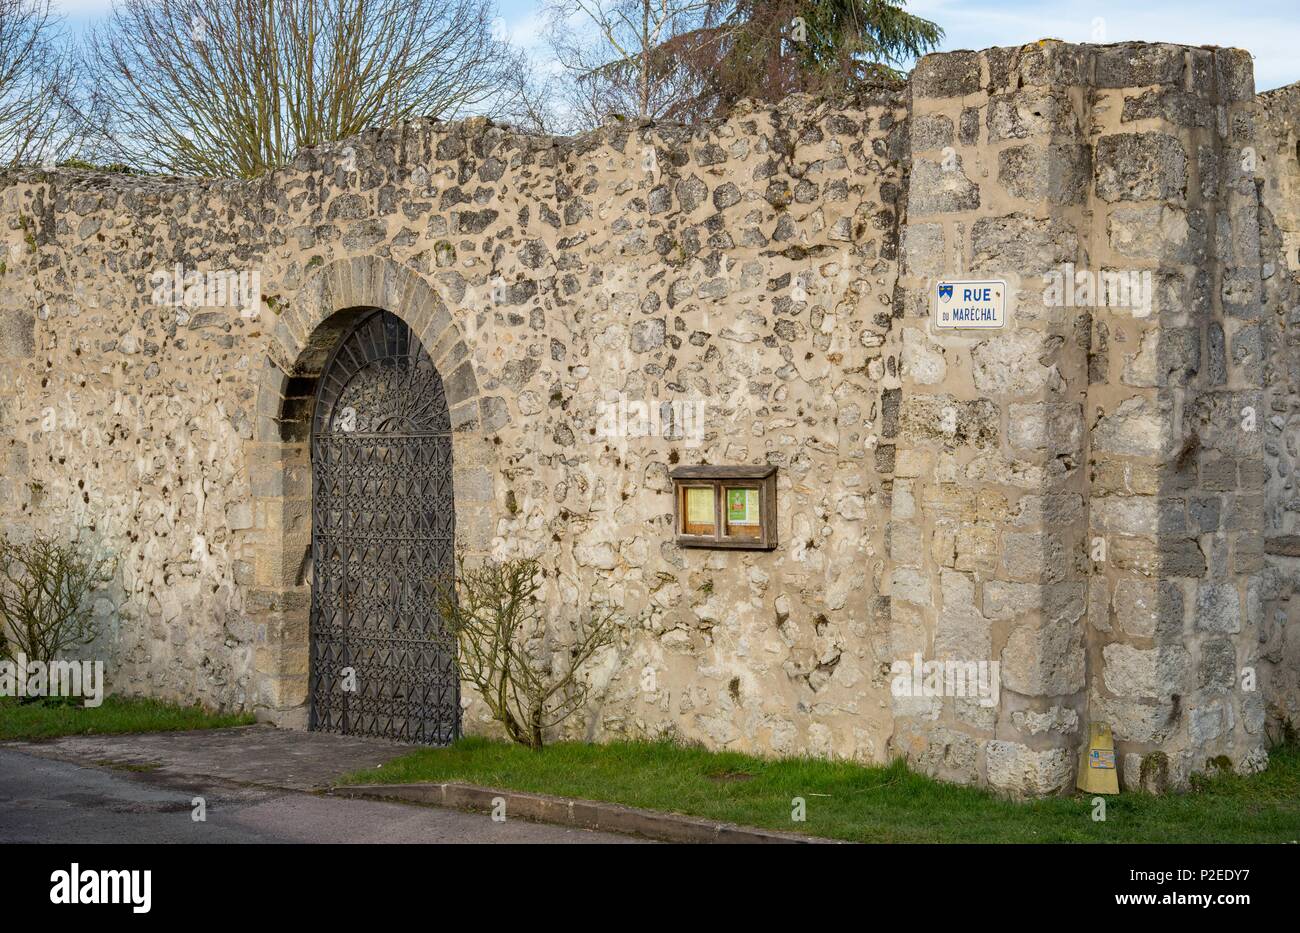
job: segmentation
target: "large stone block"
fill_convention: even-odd
[[[983,600],[982,604],[983,612],[988,618],[1002,620],[1015,618],[1038,610],[1041,606],[1043,597],[1042,593],[1043,587],[1035,583],[1021,583],[996,580],[988,580],[982,586]]]
[[[1064,538],[1064,529],[1042,532],[1009,532],[1003,535],[1003,566],[1005,575],[1010,579],[1056,583],[1065,580],[1074,564]]]
[[[1188,739],[1194,746],[1201,746],[1217,740],[1233,727],[1234,719],[1230,706],[1221,700],[1216,700],[1211,702],[1191,707],[1188,712]]]
[[[978,761],[981,743],[970,736],[958,731],[935,724],[901,721],[891,740],[893,747],[916,770],[935,777],[967,783],[975,783],[979,781]]]
[[[1001,674],[1003,682],[1009,689],[1027,696],[1067,696],[1082,690],[1085,685],[1085,657],[1082,626],[1074,622],[1062,620],[1043,624],[1027,623],[1017,626],[1009,636],[1001,656]]]
[[[1189,263],[1200,263],[1204,261],[1207,243],[1206,218],[1204,212],[1197,210],[1187,211],[1171,205],[1145,204],[1117,207],[1111,211],[1107,231],[1109,245],[1116,253],[1133,260],[1152,261],[1167,260]]]
[[[1022,199],[1062,206],[1080,204],[1086,199],[1091,173],[1091,150],[1087,145],[1069,144],[1037,145],[1029,144],[1001,150],[998,155],[998,181],[1011,194]]]
[[[1097,196],[1106,201],[1185,200],[1188,176],[1188,157],[1182,143],[1175,137],[1160,132],[1115,134],[1103,136],[1096,143],[1095,171]]]
[[[1166,698],[1186,691],[1190,661],[1187,650],[1180,645],[1162,646],[1146,649],[1119,643],[1114,643],[1103,647],[1105,687],[1113,694],[1120,697],[1150,699]]]
[[[19,360],[31,357],[35,351],[35,317],[29,313],[19,310],[0,310],[0,360]]]
[[[1010,516],[1011,523],[1016,526],[1067,527],[1074,525],[1083,517],[1083,498],[1078,492],[1059,492],[1042,495],[1030,494],[1021,496]]]
[[[1265,403],[1262,393],[1255,391],[1235,391],[1213,390],[1189,394],[1185,404],[1183,421],[1187,429],[1195,432],[1199,446],[1203,451],[1218,450],[1236,457],[1259,455],[1263,448],[1265,432],[1260,427],[1265,414]]]
[[[1200,577],[1205,574],[1207,566],[1205,554],[1195,538],[1182,537],[1172,534],[1163,534],[1158,537],[1114,534],[1108,537],[1109,545],[1108,557],[1119,569],[1139,573],[1145,576]]]
[[[1031,45],[1016,47],[996,47],[984,51],[990,74],[989,83],[992,88],[1015,87],[1066,86],[1090,83],[1092,46],[1069,44],[1055,40],[1042,40]]]
[[[999,557],[999,530],[997,526],[986,522],[964,523],[957,529],[953,545],[955,554],[952,564],[959,570],[992,573],[997,569]]]
[[[1028,214],[1014,213],[997,217],[980,217],[971,225],[972,272],[1005,278],[1033,279],[1066,262],[1074,261],[1078,252],[1078,235],[1072,226],[1060,218],[1041,219]]]
[[[1195,611],[1195,627],[1201,631],[1230,634],[1240,632],[1242,619],[1241,599],[1235,584],[1227,583],[1200,582],[1198,589]]]
[[[1082,618],[1085,610],[1086,581],[1069,581],[1051,584],[1023,583],[998,580],[989,580],[982,584],[982,611],[986,618],[1000,620],[1015,619],[1033,613],[1040,613],[1047,623],[1072,623]]]
[[[908,205],[910,213],[917,216],[974,210],[980,206],[980,187],[964,173],[961,157],[954,157],[951,162],[937,162],[919,158],[914,164]]]
[[[938,659],[964,661],[988,661],[992,653],[990,624],[980,614],[974,603],[974,582],[967,574],[945,569],[941,577],[941,589],[943,600],[935,635],[934,657]]]
[[[1206,128],[1212,126],[1215,118],[1213,102],[1195,93],[1174,87],[1159,87],[1133,95],[1125,97],[1121,119],[1124,123],[1143,120],[1159,119],[1188,128]],[[1202,171],[1203,179],[1207,173]]]
[[[1030,710],[1018,710],[1012,713],[1011,719],[1014,726],[1023,733],[1034,736],[1054,733],[1064,735],[1075,734],[1079,729],[1079,715],[1074,709],[1053,704],[1047,711],[1041,712]]]
[[[993,337],[977,344],[971,349],[972,377],[977,388],[991,394],[1004,394],[1015,397],[1029,395],[1040,391],[1046,386],[1053,368],[1043,361],[1046,347],[1044,335],[1036,331],[1022,329]]]
[[[958,97],[976,93],[980,88],[981,58],[979,53],[970,51],[926,55],[918,62],[912,74],[911,82],[914,95],[919,98],[941,98]]]
[[[1138,535],[1155,535],[1160,529],[1158,503],[1156,497],[1128,496],[1102,497],[1095,495],[1090,502],[1090,517],[1091,527],[1099,531]]]
[[[1142,337],[1138,352],[1126,357],[1122,380],[1127,385],[1145,387],[1186,386],[1200,370],[1200,331],[1193,328],[1161,328],[1150,330]]]
[[[996,740],[986,744],[986,766],[988,781],[993,786],[1020,796],[1046,796],[1062,792],[1069,787],[1074,772],[1073,754],[1066,748],[1035,750],[1018,743]]]
[[[999,430],[999,413],[995,404],[987,399],[960,401],[946,395],[909,395],[903,398],[900,409],[899,432],[902,439],[913,443],[936,442],[952,447],[970,445],[977,448],[985,448],[997,445]]]
[[[1123,400],[1112,413],[1102,415],[1093,428],[1091,439],[1094,450],[1123,455],[1143,457],[1161,457],[1170,452],[1175,445],[1172,411],[1159,402],[1140,396]]]
[[[1184,598],[1181,584],[1175,581],[1155,581],[1135,579],[1120,579],[1115,585],[1113,604],[1115,619],[1121,631],[1132,636],[1167,641],[1180,640],[1183,634],[1184,620]]]
[[[1179,721],[1178,708],[1169,697],[1149,700],[1107,696],[1094,684],[1089,700],[1089,713],[1092,721],[1105,722],[1111,725],[1114,737],[1118,740],[1142,743],[1159,743],[1168,738],[1177,728]]]
[[[954,141],[954,126],[951,118],[942,114],[922,114],[914,118],[911,124],[911,142],[913,153],[937,149],[952,145]]]
[[[1182,82],[1187,52],[1184,47],[1165,43],[1151,44],[1129,42],[1100,48],[1096,50],[1095,79],[1098,87],[1109,88],[1140,87],[1159,84],[1177,85]]]
[[[1073,403],[1037,402],[1009,405],[1008,410],[1008,439],[1011,446],[1028,450],[1044,451],[1053,456],[1076,453],[1080,450],[1083,436],[1083,415],[1081,406]]]
[[[1065,140],[1076,140],[1080,135],[1080,122],[1071,100],[1063,89],[1026,88],[1014,93],[996,96],[989,99],[986,119],[989,142],[996,142],[1009,139],[1025,139],[1037,136],[1048,136]]]
[[[1236,647],[1230,639],[1208,639],[1202,643],[1197,671],[1197,684],[1198,688],[1217,693],[1225,693],[1233,689],[1236,682],[1238,669]]]
[[[890,556],[899,567],[920,568],[924,562],[924,538],[922,526],[909,522],[891,523],[890,536]]]
[[[928,605],[932,603],[932,590],[929,577],[925,574],[917,570],[905,568],[898,568],[893,572],[891,598],[895,601]]]
[[[939,223],[909,223],[904,229],[902,237],[903,254],[905,267],[910,274],[918,276],[939,276],[945,271],[946,261],[946,246],[943,225]]]

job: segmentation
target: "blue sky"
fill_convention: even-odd
[[[1083,3],[1073,0],[912,0],[906,8],[935,21],[947,31],[943,49],[977,49],[997,45],[1013,45],[1048,37],[1071,41],[1104,41],[1144,40],[1241,47],[1254,53],[1257,90],[1266,90],[1300,80],[1300,7],[1295,0],[1256,0],[1246,5],[1200,0],[1092,0]],[[517,43],[541,50],[537,43],[541,31],[540,4],[537,0],[497,0],[507,30]],[[105,15],[112,0],[56,0],[73,28],[77,30]]]

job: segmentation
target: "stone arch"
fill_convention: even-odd
[[[442,377],[452,424],[457,550],[472,555],[487,551],[492,525],[493,447],[490,430],[500,426],[495,401],[482,398],[463,330],[436,290],[419,274],[391,260],[372,256],[338,260],[317,268],[280,311],[259,373],[254,433],[246,455],[254,507],[254,525],[244,543],[253,547],[253,579],[245,585],[245,609],[255,622],[255,705],[258,717],[294,728],[306,728],[309,650],[308,636],[311,589],[307,574],[312,528],[311,422],[317,383],[331,352],[359,314],[379,307],[400,317],[422,341]]]

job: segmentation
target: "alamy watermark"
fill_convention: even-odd
[[[1073,263],[1066,263],[1043,274],[1044,289],[1043,296],[1044,304],[1049,307],[1103,307],[1121,309],[1131,309],[1135,317],[1149,317],[1153,304],[1152,272],[1148,270],[1105,270],[1098,272],[1076,268]]]
[[[922,654],[917,651],[910,660],[894,660],[891,665],[891,693],[896,697],[945,697],[976,698],[981,706],[992,707],[998,705],[1000,689],[1000,661],[923,660]]]
[[[617,399],[597,401],[597,415],[596,436],[603,439],[618,439],[649,436],[683,440],[687,447],[699,446],[704,440],[705,403],[703,399],[662,401],[630,399],[620,392]]]
[[[29,659],[20,651],[12,658],[0,660],[0,696],[21,698],[83,697],[85,707],[99,707],[103,702],[104,670],[102,661],[76,661],[58,660],[47,662]]]
[[[56,870],[51,875],[50,901],[54,904],[70,905],[85,904],[117,904],[130,905],[135,914],[149,913],[151,907],[151,870],[126,869],[122,870],[100,869],[83,869],[74,861],[67,870]]]
[[[261,301],[261,277],[259,271],[213,270],[209,271],[187,270],[178,263],[173,269],[159,269],[151,273],[152,304],[190,308],[213,307],[229,307],[241,309],[241,316],[251,319],[258,317]]]

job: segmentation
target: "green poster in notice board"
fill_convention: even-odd
[[[735,525],[758,524],[758,489],[728,489],[727,497],[728,523]]]

